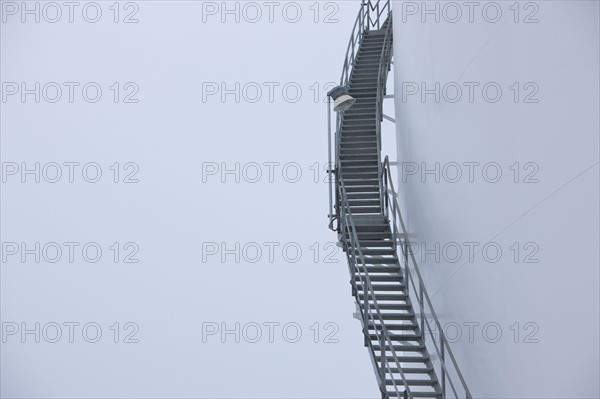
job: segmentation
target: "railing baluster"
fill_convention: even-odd
[[[421,321],[421,332],[424,336],[425,335],[424,322],[425,313],[423,303],[423,283],[421,280],[419,283],[420,290],[419,295],[419,301]]]
[[[445,370],[442,370],[442,377],[441,375],[442,383],[442,393],[443,397],[446,397],[446,374]],[[441,342],[441,364],[445,363],[444,341],[442,339]]]

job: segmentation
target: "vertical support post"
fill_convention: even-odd
[[[381,359],[380,370],[380,378],[382,386],[382,390],[383,398],[387,398],[387,387],[386,378],[387,374],[386,370],[387,366],[387,355],[385,346],[386,342],[383,338],[383,331],[381,331],[381,335],[377,334],[381,351],[380,352]]]
[[[405,249],[404,254],[405,276],[406,288],[407,294],[410,290],[409,283],[409,273],[408,269],[409,265],[408,260],[408,252],[411,248],[408,242],[408,236],[406,233],[404,236],[404,245]]]
[[[441,374],[442,384],[442,397],[446,397],[445,386],[446,388],[446,378],[445,367],[442,367]],[[442,337],[441,342],[441,357],[440,355],[442,365],[446,364],[445,363],[445,353],[444,349],[445,349],[444,343],[444,339]]]
[[[328,130],[328,161],[329,193],[329,225],[332,229],[333,217],[333,203],[332,186],[333,182],[331,174],[333,169],[332,164],[332,158],[331,151],[332,153],[331,134],[331,109],[330,102],[331,98],[332,97],[328,96],[327,103],[327,108]]]
[[[340,225],[340,221],[343,219],[340,213],[340,201],[339,174],[339,170],[338,168],[340,164],[339,161],[339,143],[341,139],[339,136],[340,132],[339,133],[341,123],[340,122],[340,117],[339,113],[336,113],[336,119],[335,142],[335,189],[335,203],[334,207],[336,216],[338,221],[338,226]],[[338,234],[340,231],[338,228]]]
[[[419,280],[419,301],[421,316],[421,333],[423,337],[423,341],[425,339],[424,320],[425,313],[423,303],[424,305],[423,296],[423,282]]]

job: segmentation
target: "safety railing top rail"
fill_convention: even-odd
[[[383,45],[379,63],[377,83],[376,102],[376,131],[377,143],[378,165],[378,175],[382,177],[381,148],[381,123],[383,119],[383,101],[385,93],[387,78],[393,50],[392,44],[393,30],[392,15],[390,12],[388,19],[387,18],[388,23],[385,31]],[[383,188],[383,184],[380,184],[380,205],[383,209],[383,201],[384,195]]]
[[[381,124],[383,112],[383,98],[392,52],[392,38],[391,5],[390,0],[379,0],[375,2],[363,0],[357,17],[355,21],[346,53],[340,84],[346,86],[351,74],[351,67],[354,63],[355,58],[363,33],[371,27],[381,28],[382,24],[382,17],[389,18],[378,69],[376,103],[376,125],[378,164],[378,174],[381,175]],[[332,168],[330,172],[336,172],[336,181],[339,177],[339,173],[340,135],[342,120],[340,113],[336,114],[335,131],[335,150],[334,165],[331,165],[332,153],[331,136],[328,141],[330,164]],[[339,194],[336,190],[335,200],[336,208],[334,212],[331,194],[330,198],[329,227],[333,230],[333,221],[338,218],[339,209]],[[334,181],[330,173],[329,188],[331,192]],[[382,188],[380,185],[380,194],[382,194]],[[332,122],[328,120],[328,127]],[[379,195],[382,202],[383,195]],[[383,202],[379,205],[383,208]]]
[[[363,0],[356,19],[353,26],[352,31],[345,56],[339,85],[346,86],[350,77],[351,69],[354,64],[358,50],[358,46],[361,38],[364,32],[373,28],[380,29],[382,22],[382,15],[386,19],[391,10],[391,5],[390,0],[379,0],[375,1],[369,0]]]
[[[389,220],[391,211],[393,239],[397,243],[401,242],[402,252],[407,285],[411,285],[418,302],[421,321],[421,328],[422,334],[429,333],[438,358],[440,363],[442,386],[442,396],[446,398],[446,379],[450,385],[455,398],[463,397],[471,399],[472,397],[444,333],[440,322],[436,314],[429,296],[425,287],[424,281],[413,253],[410,249],[407,230],[402,217],[398,203],[397,194],[394,188],[388,157],[386,156],[382,166],[383,172],[382,177],[385,190],[385,205],[384,214]],[[465,396],[458,394],[450,373],[450,366],[461,383]],[[430,316],[437,330],[433,330],[426,315]],[[446,353],[451,362],[446,362]],[[411,271],[410,262],[414,271],[414,276]],[[437,337],[439,341],[439,347],[436,341]]]
[[[354,293],[357,301],[360,305],[361,300],[356,287],[355,272],[362,287],[363,294],[362,307],[359,306],[365,337],[369,337],[369,325],[372,321],[380,350],[380,363],[375,362],[377,369],[377,376],[380,388],[387,394],[387,374],[399,373],[402,380],[402,385],[398,385],[392,377],[391,382],[397,397],[414,398],[401,367],[399,356],[394,348],[396,347],[389,334],[381,311],[378,304],[376,295],[367,271],[365,258],[359,243],[355,225],[349,205],[345,186],[343,180],[339,179],[338,184],[341,208],[340,221],[340,232],[345,237],[345,249],[349,263],[350,275]],[[376,359],[375,349],[371,339],[365,339],[374,359]],[[387,357],[391,357],[394,364],[390,365]]]

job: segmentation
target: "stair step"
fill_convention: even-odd
[[[387,257],[370,257],[366,256],[360,261],[364,260],[365,265],[387,265],[387,264],[391,265],[399,263],[397,258]],[[360,238],[359,236],[359,240],[360,242]]]
[[[378,166],[379,162],[378,157],[373,157],[375,158],[367,160],[345,159],[340,159],[340,161],[342,168],[345,166],[363,166],[361,165],[370,166]]]
[[[347,90],[352,91],[359,93],[370,92],[376,92],[377,90],[377,86],[375,85],[356,85],[357,84],[350,86]]]
[[[343,119],[344,122],[349,123],[361,121],[371,121],[376,118],[374,111],[375,111],[375,107],[372,107],[372,109],[366,112],[358,112],[362,110],[354,110],[357,112],[347,114],[344,114]]]
[[[382,53],[384,50],[383,42],[379,43],[365,43],[365,45],[361,45],[358,50],[356,54],[356,60],[359,60],[366,55],[376,56],[380,58]]]
[[[375,129],[370,130],[346,132],[342,131],[341,138],[342,142],[347,142],[360,143],[366,140],[370,140],[374,144],[377,146],[378,143]]]
[[[343,169],[341,175],[346,186],[353,185],[357,185],[374,184],[374,185],[378,184],[379,179],[377,173],[370,173],[360,174],[347,172]]]
[[[410,323],[405,323],[407,324],[386,324],[385,328],[389,331],[413,331],[418,329],[418,325]],[[371,321],[367,325],[369,329],[373,329],[382,330],[382,329],[381,325],[376,324],[375,326]]]
[[[385,236],[383,232],[380,236],[375,235],[378,233],[366,233],[356,232],[356,237],[358,237],[359,243],[358,243],[361,249],[368,247],[383,247],[391,249],[394,249],[393,240],[391,240],[389,236]],[[346,233],[342,237],[347,239],[351,237]],[[377,242],[386,244],[385,246],[381,245],[373,244]],[[354,237],[354,233],[352,233],[352,237]]]
[[[426,379],[407,379],[406,382],[409,386],[434,386],[438,384],[438,380]],[[395,383],[399,387],[404,385],[402,381],[403,380],[398,380],[386,379],[386,384],[388,385],[392,385]]]
[[[411,394],[413,398],[441,398],[442,394],[440,390],[436,390],[435,392],[413,392],[411,389]],[[403,398],[405,397],[403,392],[399,392],[401,393],[389,391],[388,390],[387,395],[391,398]]]
[[[343,121],[349,121],[358,119],[373,118],[375,117],[374,110],[375,112],[375,104],[361,104],[355,109],[351,108],[349,109],[353,111],[347,111],[343,116]]]
[[[389,334],[390,340],[393,341],[397,342],[416,341],[420,342],[422,338],[420,334]],[[377,335],[375,334],[369,334],[370,339],[375,341],[379,339]],[[382,306],[379,303],[378,306]],[[424,373],[428,371],[423,371]],[[422,370],[426,370],[428,369],[424,369]]]
[[[353,75],[358,74],[362,72],[368,72],[378,76],[380,68],[379,69],[379,64],[360,64],[356,63],[353,68],[352,76]]]
[[[349,114],[350,115],[356,114],[359,115],[363,115],[373,117],[375,116],[376,106],[376,104],[375,104],[363,103],[365,104],[361,104],[357,105],[355,109],[353,109],[355,105],[353,105],[353,108],[349,108],[353,110],[353,113]],[[346,116],[344,113],[344,117]]]
[[[371,175],[377,175],[379,172],[379,168],[378,170],[377,165],[372,165],[365,168],[357,167],[345,167],[340,169],[340,176],[344,176],[361,174],[364,170],[364,173],[368,173]]]
[[[373,126],[367,127],[361,126],[357,127],[353,126],[350,128],[346,128],[352,125],[349,123],[343,123],[341,130],[340,139],[343,141],[361,141],[366,139],[374,140],[377,144],[377,139],[376,130]]]
[[[382,312],[381,317],[384,320],[411,320],[415,318],[415,315],[411,313],[399,314],[391,314],[383,313]],[[423,351],[424,347],[419,349],[419,348],[414,347],[416,348],[408,348],[411,350],[416,350],[418,349]],[[373,316],[375,317],[379,317],[380,316]]]
[[[397,356],[398,360],[402,363],[424,363],[428,361],[429,361],[429,355],[426,355],[422,356]],[[385,359],[389,362],[395,362],[394,357],[392,356],[386,356]],[[383,357],[377,356],[375,357],[379,360],[378,361]]]
[[[431,367],[415,368],[404,368],[403,366],[402,370],[404,374],[428,374],[433,372],[433,370]],[[393,373],[399,373],[399,368],[395,367],[389,367],[391,368],[389,370]]]
[[[340,148],[343,150],[356,148],[357,149],[377,149],[377,141],[375,140],[370,141],[372,142],[349,142],[347,143],[342,141],[340,144]]]
[[[351,108],[352,112],[361,112],[365,113],[374,111],[376,107],[376,98],[374,97],[368,97],[363,98],[358,98]]]
[[[394,300],[402,301],[406,300],[409,296],[406,294],[384,294],[376,293],[375,296],[374,295],[369,293],[366,298],[371,300],[375,299],[378,301],[396,301]],[[360,300],[364,300],[366,296],[362,293],[358,293],[358,297]],[[416,324],[413,328],[417,328]],[[408,329],[412,329],[410,328],[405,328]]]
[[[412,304],[386,304],[378,303],[378,306],[380,310],[407,310],[412,309]],[[370,276],[371,280],[374,276]],[[361,306],[362,308],[362,303]]]
[[[364,143],[366,139],[376,146],[372,147],[376,152],[378,143],[375,130],[372,130],[356,131],[346,132],[342,131],[341,137],[342,143]]]
[[[378,83],[377,77],[363,77],[358,79],[352,78],[351,77],[348,84],[348,88],[367,88],[371,87],[372,88],[376,88],[377,86],[377,81]]]
[[[343,125],[361,124],[364,125],[371,124],[374,122],[376,122],[376,118],[374,114],[370,115],[357,115],[354,117],[348,118],[350,117],[344,117],[343,121]]]
[[[372,289],[376,292],[374,293],[381,292],[402,291],[404,291],[406,287],[404,285],[396,284],[371,284]],[[359,290],[363,290],[363,288],[362,283],[357,283],[355,287]]]
[[[361,55],[363,56],[357,58],[357,62],[354,65],[369,66],[373,65],[379,67],[381,59],[380,55],[375,56],[371,56]]]
[[[356,96],[360,98],[360,96],[369,96],[373,97],[377,95],[377,87],[351,87],[349,88],[348,89],[348,93],[352,96]]]
[[[372,175],[374,176],[368,177],[369,181],[360,185],[367,186],[373,186],[377,187],[377,192],[379,189],[379,180],[376,175]],[[350,169],[346,166],[342,166],[339,171],[341,177],[342,176],[346,176],[347,174],[351,174],[355,173],[356,169]],[[371,168],[372,167],[376,167],[376,162],[373,162],[373,165],[368,165],[367,167]]]
[[[352,192],[370,192],[379,193],[379,188],[378,179],[372,179],[368,181],[362,180],[354,180],[360,183],[358,184],[344,184],[347,193]],[[357,162],[367,162],[365,161],[354,161]]]
[[[349,204],[351,207],[356,206],[378,206],[381,204],[380,203],[379,199],[373,200],[365,200],[349,199]],[[375,253],[371,252],[368,254],[374,254],[372,255],[379,254],[379,253]],[[387,254],[385,253],[380,253],[382,254]],[[363,254],[365,254],[364,251]]]
[[[361,238],[360,243],[361,248],[370,247],[380,247],[391,248],[395,247],[393,241],[389,241],[389,240],[385,241],[379,240],[362,240]]]
[[[361,66],[368,65],[367,62],[377,62],[377,67],[379,67],[379,63],[381,60],[381,56],[382,50],[381,48],[365,47],[358,53],[354,60],[353,69]]]
[[[371,55],[376,55],[380,58],[384,50],[383,41],[379,42],[363,42],[359,48],[356,54],[355,60],[360,60],[363,55],[367,54]]]
[[[368,199],[380,201],[379,193],[349,193],[351,192],[347,193],[348,197],[349,200],[356,199],[363,199],[367,200]]]
[[[401,277],[399,274],[391,275],[371,275],[369,272],[369,278],[371,282],[388,282],[401,281]],[[362,274],[355,274],[355,277],[356,281],[360,281],[358,276]]]
[[[379,72],[378,68],[365,68],[361,70],[359,69],[353,69],[350,79],[350,80],[354,81],[357,79],[372,79],[376,84],[378,77],[379,79]]]
[[[378,174],[379,170],[377,165],[370,165],[372,166],[362,167],[348,167],[346,166],[340,169],[339,174],[340,172],[340,176],[346,176],[349,174],[359,174],[363,172],[364,170],[364,173],[374,174]]]
[[[346,136],[342,136],[341,141],[342,145],[349,144],[362,144],[370,142],[376,145],[377,145],[376,135],[374,130],[371,134],[364,135]]]
[[[378,77],[379,76],[374,74],[373,76],[363,76],[353,75],[350,79],[348,85],[349,87],[353,87],[353,86],[358,84],[371,85],[375,87],[377,86],[377,81]],[[375,101],[371,101],[373,102],[373,106],[375,105]],[[354,105],[351,109],[350,110],[354,109]]]
[[[378,185],[376,186],[354,186],[346,187],[346,191],[348,194],[353,193],[379,193],[379,187]]]
[[[377,159],[372,159],[374,160],[340,160],[341,166],[342,169],[346,166],[377,166],[379,163]]]
[[[373,79],[376,84],[378,77],[379,79],[379,68],[375,67],[370,67],[367,66],[359,68],[355,68],[352,73],[351,78],[353,80],[359,78],[366,78]]]
[[[342,131],[341,138],[344,142],[352,142],[350,141],[358,142],[362,142],[365,140],[372,140],[374,144],[378,145],[377,144],[376,132],[374,128],[370,130],[356,131],[346,132]]]
[[[386,238],[390,239],[392,234],[390,228],[381,228],[365,226],[356,226],[356,231],[359,237],[373,238],[378,239],[382,238]]]
[[[358,51],[353,64],[353,70],[361,66],[364,66],[364,62],[368,60],[372,60],[374,59],[381,60],[381,56],[382,50],[381,48],[371,47],[366,47]],[[379,64],[376,65],[379,67]]]
[[[388,256],[396,255],[395,250],[392,248],[364,248],[360,247],[361,251],[362,251],[363,255],[390,255]],[[358,250],[355,251],[358,252]]]
[[[415,398],[430,398],[441,399],[443,394],[439,393],[416,392],[414,392],[410,391],[414,399]],[[398,398],[403,399],[405,397],[403,392],[397,393],[399,392],[387,392],[387,394],[390,399],[394,398]]]
[[[378,153],[377,148],[340,148],[340,154],[341,156],[346,155],[365,155],[376,156],[380,153]]]
[[[374,76],[369,76],[374,79],[376,84],[380,72],[380,68],[379,64],[369,63],[366,62],[362,63],[357,63],[354,64],[352,71],[351,78],[356,76],[370,74]]]
[[[349,159],[359,157],[373,158],[377,159],[379,154],[371,149],[353,149],[340,152],[340,159]],[[378,175],[377,171],[367,171],[363,173],[355,171],[353,171],[352,175],[357,175],[357,177],[351,177],[347,174],[343,176],[347,179],[373,178],[377,179]],[[366,176],[373,174],[375,176]]]
[[[393,242],[389,239],[391,239],[391,234],[388,232],[361,232],[357,231],[356,234],[358,238],[361,242],[361,247],[363,246],[362,241],[365,240],[369,241],[384,240],[388,239],[391,245]],[[348,236],[346,233],[346,237],[348,238]]]
[[[372,49],[369,47],[360,45],[358,53],[359,52],[367,50],[372,51],[377,51]],[[381,51],[383,48],[383,41],[381,41],[381,46],[378,50],[379,53],[381,53]],[[367,43],[370,39],[367,37],[365,37],[365,41],[362,43]],[[370,42],[369,44],[371,44]]]
[[[350,88],[348,89],[348,93],[352,96],[357,96],[366,95],[375,96],[377,93],[377,88],[370,87],[368,88]]]
[[[376,264],[370,263],[366,263],[368,268],[369,265],[373,265],[392,264],[397,263],[397,259],[392,252],[388,252],[388,248],[362,249],[361,247],[361,252],[365,257],[382,254],[387,255],[390,260],[390,263],[380,263]],[[395,279],[402,277],[402,275],[397,272],[391,276]],[[371,273],[390,273],[387,271],[383,271],[379,272],[373,271],[368,271]],[[359,256],[359,252],[357,248],[354,252],[357,257]],[[397,281],[396,279],[391,281]],[[356,258],[359,259],[361,258]]]
[[[399,273],[400,270],[400,266],[391,266],[371,265],[367,265],[367,271],[370,273]]]
[[[374,273],[391,273],[387,271],[377,272],[371,270],[372,267],[383,265],[392,265],[396,262],[395,258],[394,260],[387,263],[371,263],[365,262],[365,266],[367,269],[367,273],[369,273],[369,277],[373,276]],[[365,273],[362,263],[357,256],[357,269],[354,274],[361,274]],[[397,271],[390,276],[395,278],[389,282],[393,282],[402,283],[402,275]]]
[[[380,209],[379,207],[368,207],[352,208],[351,206],[351,211],[353,215],[362,214],[379,214],[381,210]]]
[[[358,122],[360,123],[354,122],[346,123],[342,124],[341,135],[343,138],[354,135],[354,136],[361,135],[365,133],[369,133],[375,136],[376,130],[376,121],[369,122]]]
[[[354,111],[358,110],[363,109],[365,110],[369,108],[373,108],[374,109],[376,105],[376,97],[363,97],[365,98],[360,98],[356,99],[356,101],[350,109],[353,109]]]
[[[354,186],[368,186],[370,185],[379,187],[378,184],[378,179],[379,178],[375,177],[374,178],[366,179],[360,179],[356,180],[346,179],[344,181],[344,185],[346,188]]]
[[[378,223],[374,224],[365,224],[357,225],[356,227],[357,231],[364,232],[391,232],[389,224],[380,224],[384,221],[382,219],[375,221]]]
[[[363,39],[361,43],[370,42],[383,42],[385,38],[385,30],[383,29],[378,29],[376,30],[372,30],[366,31],[363,37]]]

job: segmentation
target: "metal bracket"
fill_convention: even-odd
[[[396,123],[395,119],[384,114],[382,115],[384,119],[391,121],[392,123]]]

